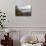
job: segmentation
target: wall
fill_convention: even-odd
[[[22,3],[21,0],[17,1],[19,0],[0,0],[0,10],[5,11],[8,19],[8,21],[6,25],[8,27],[46,27],[46,6],[45,3],[46,5],[46,0],[22,0]],[[19,4],[23,5],[32,4],[32,17],[16,17],[15,14],[15,5],[18,4],[19,6]],[[26,3],[25,4],[25,2],[26,2]],[[14,22],[14,23],[13,24],[13,22]]]
[[[32,25],[34,26],[38,26],[43,27],[41,26],[46,27],[46,20],[45,22],[46,18],[46,5],[45,7],[46,2],[45,4],[46,0],[33,0],[32,3],[32,9],[33,7],[32,12],[33,17],[32,20]]]

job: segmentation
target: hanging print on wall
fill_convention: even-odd
[[[31,16],[32,12],[32,8],[31,5],[21,6],[17,6],[16,4],[15,9],[15,15],[18,16]]]

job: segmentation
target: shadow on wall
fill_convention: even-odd
[[[13,40],[13,46],[21,46],[21,44],[19,40],[17,41],[18,40]]]
[[[19,32],[12,32],[11,31],[10,36],[13,40],[13,46],[21,46],[19,38]]]

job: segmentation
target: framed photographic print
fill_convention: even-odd
[[[31,5],[19,6],[16,5],[15,8],[15,12],[16,14],[14,15],[19,16],[31,16],[32,12],[32,8]]]

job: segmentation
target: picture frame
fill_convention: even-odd
[[[15,9],[15,16],[32,16],[32,6],[31,5],[21,6],[17,6],[16,4]]]

